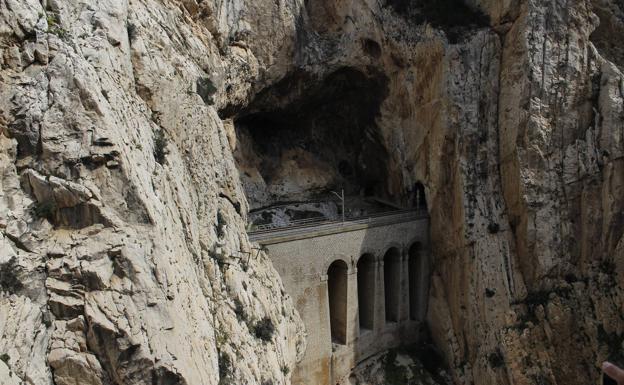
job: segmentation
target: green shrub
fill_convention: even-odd
[[[218,361],[219,368],[219,385],[227,385],[231,384],[232,364],[231,359],[227,353],[219,353],[219,363]]]
[[[128,23],[127,26],[127,30],[128,38],[129,42],[133,42],[136,37],[136,25],[132,23]]]
[[[23,288],[23,285],[18,278],[16,272],[15,266],[17,261],[16,257],[12,257],[6,263],[0,264],[0,290],[9,292],[10,293],[14,293]]]
[[[217,88],[211,79],[207,77],[199,77],[196,82],[196,86],[197,92],[202,99],[206,105],[213,105],[214,101],[213,97],[217,90]]]
[[[167,152],[166,148],[167,146],[167,140],[164,133],[163,129],[158,129],[154,134],[154,157],[156,161],[160,164],[164,163]]]
[[[58,24],[58,20],[56,15],[52,13],[47,13],[47,17],[46,18],[49,30],[57,26]]]
[[[257,322],[254,326],[254,333],[256,337],[264,341],[270,341],[274,333],[275,329],[272,320],[268,317],[264,317],[263,319]]]
[[[59,25],[59,21],[57,15],[53,13],[47,13],[48,32],[57,35],[59,38],[64,39],[68,37],[69,35],[68,31],[64,29]]]
[[[247,321],[247,315],[244,309],[244,306],[241,301],[237,298],[235,298],[234,301],[234,306],[235,304],[234,311],[235,313],[238,321]]]

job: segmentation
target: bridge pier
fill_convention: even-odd
[[[402,250],[401,254],[400,287],[401,287],[400,292],[399,320],[399,322],[403,323],[409,320],[409,287],[408,282],[409,278],[408,273],[408,254],[406,250]]]

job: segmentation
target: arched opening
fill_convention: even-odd
[[[409,295],[409,311],[411,320],[419,320],[420,308],[420,301],[419,297],[420,293],[419,287],[421,284],[421,275],[422,271],[421,260],[421,247],[419,243],[415,243],[409,248],[408,263]]]
[[[332,342],[342,344],[346,344],[346,330],[347,308],[347,272],[348,268],[346,263],[340,259],[331,264],[328,270],[328,289],[330,320],[330,325]]]
[[[427,203],[426,198],[425,189],[424,185],[420,182],[415,183],[414,194],[414,204],[416,209],[425,210],[427,210]]]
[[[370,254],[364,254],[359,260],[357,266],[358,301],[359,313],[359,318],[360,332],[374,329],[374,315],[375,293],[375,275],[374,256]]]
[[[387,322],[398,322],[399,305],[400,295],[400,251],[396,248],[390,248],[386,253],[384,257],[384,284],[385,306],[385,317]]]

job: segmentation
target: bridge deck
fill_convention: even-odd
[[[287,242],[295,240],[322,236],[326,235],[359,230],[364,228],[390,225],[396,223],[428,218],[428,214],[426,210],[403,210],[383,213],[364,217],[346,219],[344,222],[340,220],[333,220],[321,222],[299,224],[292,226],[253,231],[248,232],[250,240],[265,245]]]

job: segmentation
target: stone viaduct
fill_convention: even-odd
[[[429,282],[429,255],[428,218],[424,212],[411,211],[391,214],[371,218],[311,226],[250,233],[250,239],[264,246],[283,280],[286,290],[293,298],[306,326],[308,343],[304,358],[293,373],[293,385],[332,385],[347,376],[355,365],[367,358],[392,347],[417,342],[418,329],[426,314]]]

